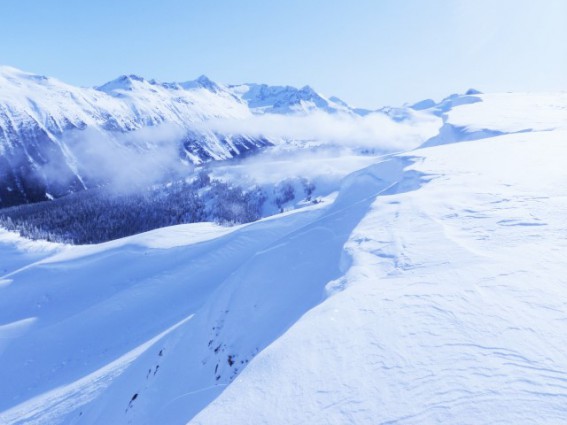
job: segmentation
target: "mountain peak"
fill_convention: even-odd
[[[124,90],[131,91],[136,84],[147,82],[143,77],[133,74],[127,75],[122,75],[117,78],[102,85],[95,89],[106,92],[111,92],[117,90]]]
[[[197,79],[180,83],[180,85],[183,89],[187,90],[203,88],[212,92],[216,93],[220,90],[220,86],[205,75],[200,75]]]
[[[205,85],[216,84],[210,79],[206,76],[206,75],[202,74],[195,80],[201,84]]]
[[[301,88],[301,91],[312,95],[317,95],[318,97],[318,94],[311,86],[307,85],[306,85]]]

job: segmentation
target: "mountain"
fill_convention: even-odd
[[[351,108],[343,101],[338,98],[334,97],[327,98],[316,92],[309,86],[305,86],[300,89],[289,86],[271,86],[264,84],[245,84],[229,86],[240,98],[246,102],[252,111],[256,114],[272,113],[277,114],[304,113],[311,112],[315,110],[331,113],[343,112],[350,113],[355,112],[355,109]]]
[[[336,197],[243,226],[225,227],[201,223],[165,228],[98,245],[70,246],[27,240],[0,230],[0,424],[229,424],[522,423],[561,423],[565,415],[567,357],[565,265],[567,192],[565,167],[567,95],[471,94],[450,98],[458,107],[430,106],[432,114],[441,114],[447,123],[478,139],[458,138],[450,142],[381,157],[366,157],[333,188]],[[331,170],[347,158],[315,157],[307,149],[295,153],[293,163],[306,169]],[[271,174],[291,164],[274,162],[267,165]],[[488,135],[489,130],[507,134]]]
[[[232,86],[218,84],[203,76],[195,80],[178,83],[162,83],[135,75],[125,75],[95,88],[81,88],[68,85],[53,78],[36,75],[8,67],[0,67],[0,207],[55,198],[104,183],[105,176],[99,172],[101,164],[108,162],[107,154],[115,161],[122,156],[124,164],[140,162],[139,173],[144,173],[145,162],[141,160],[163,151],[163,146],[167,143],[178,160],[196,164],[213,160],[228,159],[278,142],[267,137],[217,131],[206,123],[217,120],[246,120],[258,114],[300,114],[316,111],[354,113],[345,103],[326,99],[310,88],[276,87],[255,84]]]

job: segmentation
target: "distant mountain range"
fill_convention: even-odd
[[[262,84],[220,85],[203,76],[195,80],[178,83],[163,83],[133,75],[124,75],[96,88],[82,88],[69,85],[52,78],[29,73],[10,67],[0,67],[0,207],[50,199],[100,184],[97,173],[92,171],[92,144],[85,149],[85,138],[104,140],[118,147],[116,155],[120,156],[119,147],[145,151],[155,149],[156,133],[131,137],[123,137],[145,128],[161,128],[170,126],[175,128],[180,160],[195,164],[213,160],[228,159],[274,143],[270,138],[237,134],[224,134],[208,129],[203,123],[212,119],[243,119],[262,114],[304,114],[318,110],[327,113],[340,112],[350,114],[362,113],[336,98],[326,98],[308,86],[300,89],[288,86],[270,86]]]
[[[484,95],[473,88],[463,94],[453,94],[439,102],[429,99],[410,105],[369,110],[352,107],[337,97],[326,97],[310,87],[272,86],[264,84],[225,85],[214,82],[204,75],[192,81],[167,83],[148,80],[136,75],[125,75],[95,88],[76,87],[51,78],[0,65],[0,208],[58,198],[67,194],[106,184],[108,175],[131,172],[130,167],[135,164],[138,175],[151,175],[159,165],[167,172],[172,168],[241,156],[285,141],[253,128],[252,118],[267,117],[322,115],[348,117],[356,121],[377,114],[412,125],[419,116],[437,116],[443,120],[438,134],[424,144],[430,146],[461,140],[470,140],[506,133],[510,129],[500,129],[491,117],[498,113],[514,114],[514,103],[538,106],[541,98],[525,94]],[[466,105],[483,102],[480,110],[485,124],[478,128],[466,124]],[[514,132],[531,130],[525,126],[526,119],[523,112],[517,116]],[[210,124],[224,120],[246,124],[234,127],[215,126]],[[547,116],[558,114],[556,106]],[[165,154],[174,160],[162,161]],[[248,126],[251,132],[242,134]],[[113,168],[108,172],[109,162]]]

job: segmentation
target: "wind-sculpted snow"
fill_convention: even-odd
[[[533,131],[547,131],[567,129],[567,94],[563,93],[543,94],[519,93],[507,93],[483,94],[474,90],[469,90],[465,96],[453,95],[436,104],[424,101],[412,107],[419,110],[428,110],[443,118],[443,125],[438,134],[424,143],[424,147],[464,141],[476,140],[506,134],[521,133]]]
[[[336,294],[307,313],[292,328],[259,355],[225,392],[189,423],[193,424],[244,423],[272,424],[415,423],[562,423],[567,415],[567,356],[564,349],[567,339],[565,242],[567,199],[563,158],[566,153],[565,132],[546,132],[506,136],[412,152],[414,164],[406,169],[420,172],[430,181],[413,191],[377,197],[350,236],[345,246],[350,264],[344,276],[328,285],[329,292]]]
[[[342,275],[343,246],[354,226],[364,215],[375,196],[392,189],[402,174],[404,162],[395,159],[346,182],[349,195],[324,211],[308,210],[237,229],[228,235],[200,244],[160,251],[131,245],[110,244],[102,250],[96,248],[74,255],[75,248],[3,277],[11,282],[5,286],[1,303],[2,322],[17,323],[21,316],[38,318],[42,325],[16,339],[8,347],[2,358],[13,366],[6,374],[6,381],[25,372],[29,378],[2,390],[2,399],[18,404],[0,416],[10,422],[39,420],[42,416],[65,422],[80,416],[82,421],[113,423],[124,420],[173,423],[196,414],[221,391],[256,354],[279,336],[308,310],[324,299],[326,284]],[[164,356],[137,361],[125,370],[134,360],[120,361],[127,351],[153,337],[163,325],[169,326],[192,314],[195,318],[180,327],[175,340],[156,347]],[[33,277],[47,269],[54,273],[52,281],[40,283]],[[95,270],[113,270],[107,276]],[[138,394],[131,407],[129,401],[133,394]],[[92,281],[85,276],[98,274]],[[116,403],[122,397],[126,403]]]

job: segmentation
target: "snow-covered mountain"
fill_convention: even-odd
[[[0,207],[10,205],[49,199],[99,184],[101,179],[97,172],[101,161],[93,160],[93,152],[100,154],[103,148],[115,157],[125,156],[123,163],[134,162],[128,158],[130,151],[152,153],[163,149],[163,142],[176,143],[174,149],[179,158],[195,164],[211,160],[227,159],[272,144],[274,140],[258,135],[222,133],[206,126],[209,120],[245,120],[257,114],[301,114],[315,111],[353,113],[352,109],[342,102],[326,99],[310,88],[276,87],[255,84],[235,86],[227,86],[216,83],[203,76],[193,81],[178,83],[161,83],[134,75],[125,75],[96,88],[81,88],[72,86],[51,78],[28,73],[9,67],[0,67]]]
[[[313,90],[310,86],[306,86],[300,89],[289,86],[269,86],[265,84],[245,84],[230,86],[230,89],[246,102],[252,111],[257,114],[270,113],[285,114],[303,112],[310,112],[314,110],[320,110],[331,113],[342,112],[356,113],[356,110],[347,105],[345,102],[335,97],[327,98]]]
[[[352,162],[333,199],[245,225],[226,228],[206,223],[169,227],[95,246],[65,246],[27,241],[9,233],[0,234],[0,424],[280,424],[563,423],[567,415],[567,322],[566,251],[567,175],[564,164],[567,153],[567,94],[488,94],[470,93],[422,108],[457,129],[449,138],[409,152]],[[305,150],[293,158],[307,170],[341,158],[314,158]],[[269,168],[289,167],[273,161]]]

